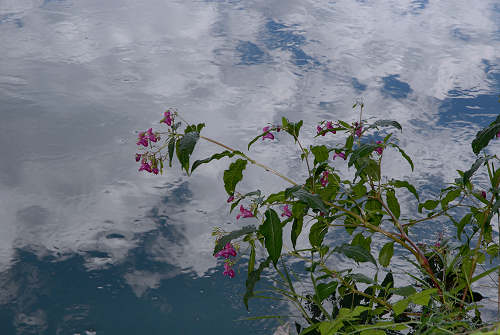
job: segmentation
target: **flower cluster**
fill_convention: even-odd
[[[382,145],[383,142],[382,141],[377,141],[376,144],[380,145],[374,150],[380,155],[382,155],[384,149]]]
[[[215,255],[215,257],[222,257],[226,259],[226,261],[224,264],[224,270],[223,274],[232,278],[235,276],[235,272],[231,267],[232,262],[229,260],[227,260],[231,257],[229,256],[236,257],[237,254],[235,249],[234,248],[231,243],[227,243],[224,248]]]
[[[282,217],[286,216],[287,217],[292,217],[292,212],[290,210],[288,205],[285,205],[283,209],[283,213],[281,215]]]
[[[141,145],[147,148],[150,143],[151,142],[157,142],[160,138],[160,136],[152,131],[152,128],[150,128],[145,132],[140,132],[139,135],[137,145]]]
[[[246,209],[245,209],[243,205],[240,205],[240,213],[238,214],[236,218],[237,220],[241,217],[245,218],[254,217],[254,215],[250,210]]]
[[[329,121],[327,121],[323,127],[323,123],[322,121],[322,125],[319,125],[316,127],[317,131],[317,135],[322,134],[320,135],[325,136],[326,132],[326,130],[329,130],[334,129],[334,125],[333,122]],[[336,131],[334,130],[332,131],[330,131],[334,134],[336,134]]]
[[[172,126],[173,124],[173,119],[172,114],[171,112],[167,110],[164,114],[164,118],[160,121],[160,123],[164,123],[168,125],[168,126]]]
[[[139,171],[146,171],[157,175],[159,173],[159,169],[158,169],[156,160],[152,159],[149,163],[146,158],[147,157],[143,157],[141,163],[141,167],[140,165]],[[139,161],[140,159],[141,154],[136,154],[136,161]]]
[[[358,137],[361,137],[362,133],[362,125],[357,122],[354,122],[355,135]]]

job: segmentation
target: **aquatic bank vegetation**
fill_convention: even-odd
[[[360,112],[356,121],[325,120],[316,125],[315,145],[303,146],[300,134],[303,124],[283,118],[279,124],[269,124],[249,142],[246,152],[241,151],[202,135],[204,124],[189,124],[174,110],[167,110],[161,122],[166,127],[165,131],[148,130],[140,133],[137,144],[141,151],[135,155],[141,171],[161,175],[176,160],[188,175],[214,160],[227,159],[231,161],[222,176],[230,210],[242,228],[229,232],[219,229],[214,230],[215,247],[213,255],[224,260],[224,275],[232,279],[236,274],[233,268],[235,262],[247,262],[247,276],[243,302],[247,308],[250,299],[266,295],[267,289],[257,291],[258,283],[264,271],[275,272],[270,298],[288,300],[301,315],[293,320],[298,334],[350,334],[371,335],[394,334],[468,334],[495,330],[482,320],[480,309],[483,296],[477,290],[478,281],[488,281],[493,285],[499,285],[493,277],[500,274],[498,263],[499,247],[492,225],[500,225],[498,214],[500,207],[500,172],[497,155],[488,155],[484,150],[500,133],[500,116],[477,134],[472,143],[472,149],[477,158],[468,171],[460,171],[452,183],[446,185],[435,198],[423,200],[416,187],[407,180],[394,179],[383,173],[382,164],[387,150],[397,151],[413,170],[413,161],[399,145],[397,139],[402,133],[402,126],[394,120],[367,121],[363,119],[363,103],[357,103],[352,107]],[[263,145],[279,136],[292,138],[289,143],[296,146],[307,175],[304,181],[297,182],[268,166],[251,158],[248,153],[253,145]],[[256,165],[286,181],[290,186],[276,193],[264,194],[259,189],[242,193],[238,187],[248,164]],[[454,236],[422,236],[425,232],[413,233],[424,225],[430,226],[443,219],[456,227]],[[190,162],[193,151],[200,140],[207,141],[222,149],[207,158]],[[405,286],[395,280],[394,253],[408,264],[406,275]],[[405,214],[399,199],[407,193],[412,199],[416,209]],[[329,231],[337,233],[345,228],[348,244],[326,238]],[[487,176],[488,186],[478,187],[478,175]],[[348,177],[341,175],[340,165],[346,165],[352,172]],[[334,147],[325,139],[332,136],[339,137]],[[333,262],[334,256],[348,258],[351,262]],[[300,235],[309,244],[299,247],[298,242]],[[256,257],[261,253],[265,254],[265,258]]]

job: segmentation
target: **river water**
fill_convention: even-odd
[[[259,315],[288,313],[283,305],[253,300],[248,314],[241,301],[246,268],[240,266],[234,279],[223,278],[221,264],[211,255],[214,226],[232,230],[244,224],[227,215],[226,197],[220,181],[225,164],[217,162],[187,178],[176,168],[159,177],[139,173],[134,158],[137,131],[157,126],[165,108],[176,107],[188,121],[207,123],[205,134],[240,148],[269,122],[278,122],[283,115],[293,120],[304,119],[304,136],[314,135],[316,122],[326,119],[353,119],[352,102],[361,97],[366,105],[366,118],[397,119],[405,128],[399,137],[401,146],[414,158],[416,169],[412,174],[405,162],[387,150],[386,173],[411,180],[423,190],[436,190],[435,185],[454,180],[457,169],[466,170],[475,159],[469,145],[476,132],[498,115],[500,84],[500,5],[499,1],[431,0],[214,0],[210,1],[172,0],[0,0],[0,334],[217,334],[229,331],[240,334],[271,334],[278,323],[274,320],[246,321],[240,319]],[[284,137],[272,143],[254,145],[252,155],[299,181],[305,174],[296,150]],[[275,191],[284,185],[277,177],[249,168],[249,178],[243,179],[241,190]],[[201,158],[218,149],[203,142],[195,154]],[[499,152],[500,144],[492,144],[490,151]],[[445,225],[432,229],[447,231]]]

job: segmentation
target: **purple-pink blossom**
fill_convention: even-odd
[[[344,159],[345,161],[346,157],[345,154],[341,152],[337,153],[336,152],[333,156],[334,161],[336,157],[340,157]]]
[[[172,126],[173,120],[172,116],[171,118],[171,113],[170,111],[166,111],[164,114],[164,118],[159,122],[161,123],[165,123],[169,126]]]
[[[319,124],[317,127],[317,134],[319,135],[323,130],[323,129]],[[325,133],[323,133],[322,136],[325,136]]]
[[[235,272],[234,271],[229,264],[230,263],[225,263],[224,266],[224,270],[223,274],[226,276],[230,276],[228,277],[233,278],[235,276]]]
[[[140,162],[139,161],[141,158],[141,154],[136,153],[135,158],[136,162]]]
[[[223,249],[218,252],[215,256],[216,257],[222,257],[227,259],[228,258],[231,256],[235,257],[237,254],[234,248],[231,243],[228,242]]]
[[[355,134],[357,137],[361,137],[362,131],[362,125],[357,122],[354,123],[355,130]]]
[[[281,214],[282,218],[283,216],[292,217],[292,213],[289,209],[288,205],[285,205],[283,209],[283,213]]]
[[[481,196],[484,198],[488,197],[487,196],[486,192],[484,190],[482,191],[481,192]]]
[[[268,132],[268,133],[263,136],[262,139],[263,140],[267,138],[272,140],[274,139],[274,135],[270,132],[267,131],[269,131],[270,127],[268,126],[267,126],[263,128],[263,132]]]
[[[383,149],[383,146],[380,146],[376,148],[375,151],[380,155],[382,155],[384,147]],[[376,143],[380,145],[382,144],[382,141],[377,141]]]
[[[152,173],[156,174],[156,176],[159,172],[159,169],[157,167],[153,167],[152,169]]]
[[[324,171],[320,180],[321,185],[324,187],[328,184],[328,177],[329,173],[328,171]]]
[[[145,134],[145,132],[140,132],[139,135],[137,145],[144,145],[142,146],[147,147],[148,145],[149,144]]]
[[[237,220],[241,217],[245,218],[254,217],[253,213],[249,210],[245,209],[243,205],[241,205],[240,208],[240,214],[238,214],[236,218]]]
[[[227,203],[229,203],[233,201],[234,201],[235,198],[234,195],[232,195],[227,199]]]
[[[147,161],[143,159],[143,160],[139,169],[139,171],[143,171],[144,170],[150,173],[153,172],[152,168],[148,162],[145,162]]]

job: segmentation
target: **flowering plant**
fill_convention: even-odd
[[[480,153],[500,131],[500,116],[478,134],[472,143],[473,152],[479,156],[468,171],[458,171],[459,176],[434,199],[421,200],[416,188],[407,180],[391,179],[384,175],[381,164],[386,150],[396,150],[414,170],[413,161],[399,145],[395,135],[385,130],[403,131],[401,125],[393,120],[381,120],[370,123],[362,119],[364,105],[359,103],[360,115],[356,122],[324,120],[316,127],[318,140],[326,136],[345,136],[345,143],[333,147],[326,144],[303,146],[300,140],[301,121],[295,123],[283,117],[280,124],[267,126],[248,145],[248,150],[257,141],[273,141],[280,131],[290,137],[300,150],[300,157],[307,170],[307,178],[300,183],[253,159],[243,152],[201,135],[204,124],[188,124],[174,111],[167,111],[161,121],[168,127],[166,132],[154,132],[150,129],[139,134],[137,145],[143,150],[135,155],[141,166],[138,170],[156,174],[163,173],[166,163],[171,167],[174,154],[188,175],[200,166],[226,157],[233,160],[224,172],[223,181],[231,211],[240,206],[235,220],[244,219],[257,223],[228,233],[218,229],[215,233],[214,256],[224,258],[224,276],[235,277],[233,266],[241,242],[249,246],[247,281],[243,301],[246,307],[264,270],[270,267],[280,278],[274,287],[276,293],[291,301],[302,317],[294,321],[299,334],[374,334],[456,334],[483,327],[479,303],[483,297],[476,289],[476,283],[497,271],[499,244],[494,242],[493,218],[500,208],[500,169],[495,168],[498,157]],[[261,167],[288,182],[291,186],[277,193],[265,195],[259,190],[243,193],[236,190],[248,163]],[[439,218],[448,220],[456,227],[455,236],[441,236],[431,245],[415,240],[415,228],[437,222]],[[200,138],[225,149],[207,158],[190,163],[190,158]],[[405,273],[405,287],[396,282],[391,261],[395,252],[417,270]],[[398,198],[406,191],[415,198],[415,210],[403,214]],[[350,243],[337,243],[326,238],[327,233],[344,229],[348,234]],[[486,170],[489,186],[478,189],[473,178],[483,166]],[[293,260],[300,260],[308,277],[291,272],[290,265]],[[355,176],[346,178],[333,163],[336,158],[342,158],[334,164],[347,164]],[[305,248],[297,248],[298,237],[305,234],[309,243]],[[351,260],[344,264],[332,261],[333,255]],[[292,250],[284,250],[284,238],[290,239]],[[309,287],[299,289],[297,281],[308,281]],[[256,258],[259,247],[267,256],[260,260]],[[284,236],[284,227],[289,226],[290,236]]]

